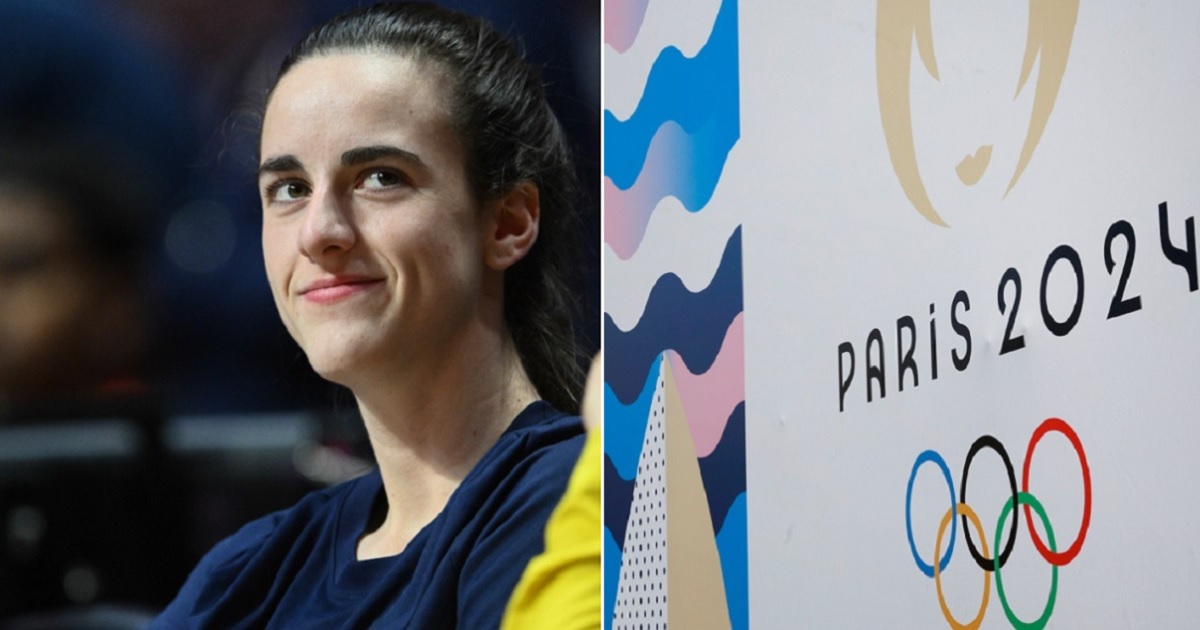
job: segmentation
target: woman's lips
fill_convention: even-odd
[[[303,289],[300,294],[306,301],[319,304],[326,304],[336,302],[369,290],[379,285],[382,281],[377,279],[355,278],[328,278],[315,281]]]

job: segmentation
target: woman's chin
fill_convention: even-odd
[[[338,348],[326,348],[306,350],[306,354],[310,365],[315,372],[324,379],[334,383],[350,387],[349,383],[362,364],[362,358],[345,346]]]

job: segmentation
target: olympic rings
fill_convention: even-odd
[[[936,451],[926,450],[918,456],[912,468],[908,482],[906,500],[906,525],[908,541],[912,555],[919,569],[927,576],[932,578],[935,574],[934,567],[924,562],[920,556],[913,537],[911,515],[911,504],[912,492],[917,472],[920,466],[927,461],[935,463],[941,470],[949,489],[951,511],[955,510],[954,489],[950,471],[944,459]],[[939,570],[944,570],[952,555],[956,537],[957,522],[955,520],[952,529],[946,556],[941,560]]]
[[[984,435],[977,439],[972,445],[964,462],[960,492],[960,503],[966,504],[967,500],[966,494],[969,469],[975,455],[983,448],[990,448],[999,454],[1005,466],[1009,479],[1013,502],[1017,500],[1018,493],[1015,473],[1008,454],[1006,450],[999,440],[990,435]],[[986,547],[983,556],[976,550],[969,531],[966,527],[966,519],[964,515],[964,536],[969,551],[979,567],[985,571],[992,571],[995,565],[993,560],[984,557],[986,553]],[[998,566],[1003,567],[1011,554],[1016,538],[1019,512],[1015,512],[1008,539],[1003,551],[998,554]],[[994,548],[999,549],[998,541]]]
[[[999,563],[997,561],[995,569],[997,589],[998,595],[1006,615],[1011,624],[1018,630],[1042,630],[1048,622],[1052,613],[1056,600],[1057,588],[1058,566],[1052,564],[1052,580],[1050,592],[1041,617],[1033,622],[1028,623],[1018,619],[1009,605],[1005,595]],[[1040,502],[1030,494],[1026,492],[1021,492],[1016,499],[1005,503],[998,520],[996,531],[996,544],[999,544],[999,533],[1005,519],[1012,510],[1015,516],[1014,506],[1017,502],[1024,503],[1027,508],[1031,505],[1041,519],[1047,533],[1051,549],[1056,547],[1052,526],[1044,509]]]
[[[1047,432],[1058,431],[1068,438],[1075,450],[1080,462],[1083,476],[1084,503],[1082,520],[1077,539],[1065,552],[1056,553],[1046,548],[1033,527],[1029,528],[1033,542],[1039,553],[1052,565],[1063,566],[1072,561],[1078,554],[1082,547],[1090,522],[1092,498],[1092,490],[1089,466],[1081,442],[1073,429],[1064,421],[1058,418],[1049,418],[1038,427],[1031,438],[1025,457],[1022,476],[1022,491],[1029,492],[1029,474],[1032,457],[1036,445]],[[1026,520],[1031,521],[1030,508],[1028,504],[1025,506]]]
[[[919,570],[934,581],[943,615],[952,628],[975,630],[981,625],[989,601],[991,572],[996,574],[997,592],[1006,616],[1013,627],[1022,630],[1041,630],[1049,621],[1056,603],[1058,568],[1070,563],[1081,551],[1090,524],[1092,493],[1090,470],[1081,440],[1069,424],[1058,418],[1048,418],[1039,425],[1032,435],[1025,453],[1021,484],[1018,491],[1013,467],[1007,451],[1000,441],[989,435],[982,436],[973,443],[964,462],[959,501],[955,501],[954,483],[945,460],[937,451],[924,450],[914,462],[907,485],[905,513],[908,541],[913,558]],[[1076,539],[1065,551],[1059,552],[1051,523],[1043,506],[1029,490],[1029,476],[1033,452],[1042,438],[1051,431],[1062,433],[1071,443],[1078,457],[1083,475],[1084,503],[1080,529]],[[1037,551],[1052,567],[1052,584],[1042,615],[1031,623],[1020,620],[1009,606],[1003,586],[1001,570],[1008,560],[1015,542],[1019,519],[1019,504],[1024,504],[1025,519]],[[976,513],[968,504],[966,487],[970,465],[975,455],[985,447],[994,450],[1000,455],[1008,474],[1012,496],[1005,500],[994,532],[993,557],[989,558],[988,538]],[[911,508],[913,487],[919,467],[926,462],[934,463],[940,468],[950,491],[950,507],[942,519],[937,532],[932,565],[925,563],[920,556],[913,537]],[[985,571],[984,592],[979,612],[973,620],[964,624],[955,619],[947,606],[942,592],[941,575],[946,569],[953,554],[958,518],[961,514],[968,549],[976,563]],[[1033,511],[1041,519],[1050,545],[1044,544],[1033,524]],[[1010,512],[1013,520],[1005,547],[1001,550],[1002,531]],[[945,556],[941,556],[941,545],[948,523],[952,529]],[[974,547],[968,521],[979,534],[982,554]]]
[[[971,622],[964,624],[957,621],[950,612],[943,595],[940,569],[935,569],[934,577],[940,606],[946,619],[955,630],[977,630],[983,621],[990,595],[990,572],[985,572],[984,588],[983,595],[979,610],[976,616]],[[964,503],[960,503],[947,511],[939,526],[934,553],[934,567],[938,565],[938,552],[941,546],[942,537],[948,523],[953,520],[955,510],[962,513],[964,522],[969,518],[976,528],[980,536],[984,554],[988,554],[988,549],[985,534],[980,520],[974,511]],[[963,533],[966,534],[966,526]]]

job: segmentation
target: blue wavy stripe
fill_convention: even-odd
[[[633,480],[636,475],[638,461],[648,422],[651,404],[658,380],[662,359],[661,354],[654,362],[645,379],[640,392],[632,403],[627,405],[620,401],[610,386],[606,383],[604,391],[605,441],[605,450],[622,479]]]
[[[604,531],[603,556],[603,614],[605,630],[611,630],[616,599],[618,591],[618,586],[622,557],[621,548],[614,539],[607,526]]]
[[[604,458],[603,517],[604,525],[614,536],[618,545],[623,546],[626,528],[633,501],[635,481],[622,479],[607,453]]]
[[[721,564],[732,630],[746,630],[749,625],[748,598],[748,565],[746,496],[744,492],[736,498],[730,507],[724,526],[715,537]]]
[[[736,0],[725,0],[716,18],[709,40],[693,58],[687,59],[675,46],[665,49],[652,66],[642,98],[637,108],[627,121],[620,122],[607,109],[604,114],[604,172],[619,189],[630,189],[642,170],[651,140],[660,127],[669,120],[674,120],[689,134],[698,129],[709,119],[719,120],[723,129],[697,150],[696,162],[714,161],[722,163],[740,135],[739,89]],[[720,171],[705,184],[710,191],[715,187]]]
[[[711,120],[688,138],[687,150],[691,153],[690,162],[683,162],[684,156],[675,156],[674,162],[688,164],[687,176],[682,178],[669,193],[678,198],[687,211],[696,212],[704,208],[711,199],[722,174],[730,151],[738,139],[738,132],[736,128],[736,111],[733,115],[734,124],[733,128],[723,119]],[[671,127],[662,127],[663,133],[668,133]]]
[[[746,492],[745,449],[745,405],[744,401],[737,405],[730,415],[720,441],[711,454],[698,460],[703,485],[706,491],[714,531],[720,531],[735,499]]]
[[[621,404],[630,405],[642,391],[649,372],[655,364],[656,356],[668,349],[676,351],[693,375],[708,372],[719,351],[730,323],[743,309],[741,227],[739,226],[728,240],[718,268],[709,286],[697,293],[690,292],[676,274],[670,273],[661,277],[650,292],[645,310],[639,322],[628,332],[619,329],[610,315],[605,314],[604,328],[605,350],[605,381]]]

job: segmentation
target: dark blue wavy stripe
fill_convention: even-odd
[[[623,548],[626,526],[631,509],[634,491],[635,481],[622,479],[609,456],[605,453],[604,462],[604,513],[603,517],[604,525],[611,531],[618,546]]]
[[[622,190],[632,187],[643,167],[651,140],[665,121],[674,120],[689,134],[696,132],[709,120],[720,121],[720,129],[702,149],[706,159],[721,163],[740,135],[737,12],[737,0],[725,0],[717,15],[708,42],[689,60],[675,47],[666,48],[655,61],[648,76],[646,86],[637,108],[627,121],[621,122],[608,111],[604,111],[605,174]],[[719,170],[708,185],[711,191],[720,175]]]
[[[604,328],[605,350],[605,381],[622,404],[629,405],[635,401],[658,354],[668,349],[676,351],[693,374],[701,374],[709,370],[719,351],[731,322],[743,309],[741,227],[739,226],[728,240],[718,268],[709,286],[697,293],[690,292],[676,274],[670,272],[660,278],[650,292],[645,310],[639,322],[628,332],[619,329],[610,315],[605,314]]]
[[[617,544],[607,526],[604,531],[604,537],[602,561],[603,565],[604,591],[603,609],[604,623],[605,630],[611,630],[616,599],[618,592],[618,586],[622,556],[622,547]]]
[[[631,405],[621,405],[610,385],[604,384],[605,451],[622,479],[632,480],[636,477],[638,463],[648,423],[652,399],[657,387],[662,355],[658,356],[648,373],[642,391]]]
[[[746,491],[745,450],[745,405],[744,401],[737,405],[730,415],[720,441],[709,455],[698,460],[702,480],[707,496],[714,532],[720,532],[733,501]]]

